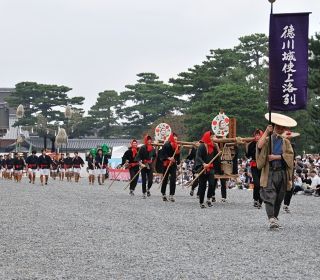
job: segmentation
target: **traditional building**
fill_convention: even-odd
[[[13,126],[16,121],[17,121],[16,112],[16,108],[14,108],[10,107],[8,103],[6,102],[6,98],[10,96],[15,90],[14,88],[0,88],[0,118],[1,116],[0,125],[0,139],[17,139],[19,135],[20,136],[27,138],[29,138],[29,132],[23,130],[19,127],[15,127]],[[8,123],[8,127],[5,127],[7,123]]]

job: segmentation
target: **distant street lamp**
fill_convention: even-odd
[[[69,120],[71,119],[72,115],[72,110],[71,106],[67,105],[65,108],[65,112],[64,113],[66,120],[66,154],[68,150],[68,137],[67,133],[69,133]]]
[[[21,144],[23,141],[23,140],[20,134],[20,126],[19,122],[24,116],[24,107],[21,103],[17,108],[16,112],[16,116],[18,120],[17,138],[16,141],[16,151],[20,152],[20,148]]]

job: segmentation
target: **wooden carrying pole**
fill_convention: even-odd
[[[234,137],[236,138],[214,138],[213,141],[215,143],[240,143],[241,145],[241,142],[250,142],[254,141],[255,138],[254,137],[244,138],[238,137]]]
[[[188,183],[187,186],[188,187],[190,187],[202,174],[205,170],[204,167],[199,174],[198,172],[198,175],[190,182],[192,183]],[[214,163],[213,162],[220,154],[222,154],[222,151],[220,151],[214,158],[210,160],[208,164]]]
[[[196,144],[194,143],[192,144],[187,144],[179,145],[185,147],[186,148],[190,148],[190,149],[196,146]],[[165,144],[163,143],[154,143],[156,142],[152,143],[152,145],[157,147],[161,147]]]
[[[244,138],[240,137],[235,137],[231,138],[214,138],[213,141],[215,143],[235,143],[242,144],[243,142],[246,143],[254,141],[255,138],[253,137],[248,137]],[[178,141],[177,143],[182,147],[190,148],[197,147],[201,144],[198,142],[194,142]],[[154,142],[154,143],[151,144],[154,146],[163,146],[164,144],[164,142],[163,141],[159,141],[159,143]]]

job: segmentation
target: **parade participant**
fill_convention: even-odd
[[[3,156],[2,165],[2,177],[3,179],[7,179],[6,165],[7,155],[5,155]]]
[[[16,182],[21,182],[23,172],[24,166],[25,168],[25,163],[24,159],[23,159],[21,154],[15,153],[14,156],[13,164],[14,170],[14,178]]]
[[[5,161],[2,155],[0,155],[0,173],[3,180],[4,176],[4,174],[5,166],[4,168],[5,162]]]
[[[250,167],[253,180],[253,186],[254,184],[253,193],[254,207],[260,209],[262,204],[262,200],[260,196],[260,180],[261,172],[262,171],[257,168],[256,157],[256,147],[257,143],[262,135],[263,135],[263,131],[259,129],[256,129],[253,134],[254,140],[246,145],[246,158],[251,159],[250,162]]]
[[[65,161],[64,154],[62,154],[61,153],[60,158],[58,162],[58,166],[59,180],[62,181],[64,180],[65,172]]]
[[[160,159],[163,164],[163,175],[165,175],[162,181],[161,189],[162,197],[163,201],[168,201],[166,194],[166,189],[169,177],[170,175],[170,194],[169,199],[171,202],[175,202],[175,198],[174,198],[176,186],[176,173],[177,167],[180,163],[180,150],[177,141],[178,137],[175,133],[171,133],[168,140],[164,144],[160,154]]]
[[[295,188],[293,184],[291,190],[287,190],[285,193],[283,210],[287,213],[290,213],[290,209],[289,208],[291,201],[292,196]],[[288,139],[291,143],[292,149],[293,147],[294,157],[294,166],[295,164],[295,154],[296,156],[295,150],[295,146],[293,142],[292,144],[292,139],[300,135],[299,133],[292,132],[289,130],[288,130],[284,132],[282,136]],[[294,172],[293,170],[292,177],[293,183],[294,181]]]
[[[310,171],[311,183],[310,187],[312,191],[313,193],[314,191],[314,196],[319,197],[320,195],[320,177],[318,175],[316,170],[312,170]]]
[[[130,146],[126,152],[124,154],[122,158],[122,166],[129,169],[130,177],[130,195],[133,196],[138,180],[139,176],[137,174],[139,171],[139,161],[135,160],[138,152],[137,144],[137,140],[133,139],[130,144]]]
[[[73,172],[72,166],[73,162],[72,163],[73,159],[69,156],[71,155],[68,153],[66,153],[66,158],[64,159],[64,163],[65,175],[67,179],[68,183],[69,182],[72,180]]]
[[[6,178],[10,180],[12,180],[13,174],[14,163],[13,162],[13,157],[12,159],[10,152],[7,156],[7,158],[5,162],[6,174]]]
[[[59,162],[56,158],[56,157],[55,155],[52,159],[52,163],[50,173],[51,176],[55,181],[58,173],[58,171]]]
[[[104,184],[108,163],[108,159],[107,157],[103,155],[103,152],[101,148],[99,150],[98,148],[97,154],[95,158],[95,163],[98,176],[98,181],[99,185],[103,185]]]
[[[192,147],[192,148],[189,153],[186,159],[194,162],[196,157],[197,149],[196,147]],[[198,187],[199,181],[197,178],[193,183],[191,187],[190,196],[193,196],[194,194],[194,190]],[[194,180],[196,175],[196,173],[195,169],[193,167],[192,172],[192,176]],[[197,196],[199,196],[199,192],[197,192]]]
[[[44,149],[41,150],[41,154],[38,158],[38,167],[40,170],[40,180],[42,187],[45,183],[46,186],[48,182],[48,179],[52,162],[50,156],[46,155],[46,150]]]
[[[80,176],[81,168],[82,167],[84,166],[84,162],[82,158],[78,155],[78,152],[74,152],[74,157],[72,161],[73,166],[73,170],[75,178],[75,182],[77,182],[78,184]]]
[[[260,195],[265,205],[267,215],[269,219],[269,225],[270,229],[279,228],[279,222],[278,217],[281,206],[286,190],[290,190],[292,186],[293,162],[293,150],[289,140],[282,137],[282,135],[286,128],[296,126],[296,121],[284,115],[275,113],[271,113],[271,121],[273,125],[268,125],[264,133],[259,140],[257,144],[257,151],[256,155],[257,167],[261,170],[260,187],[261,185]],[[268,119],[268,113],[264,116]],[[269,142],[271,142],[271,148]]]
[[[195,168],[199,173],[202,169],[206,169],[199,177],[199,200],[201,208],[205,208],[204,200],[207,184],[208,181],[207,202],[207,206],[212,207],[212,199],[214,187],[214,165],[220,165],[220,161],[219,156],[213,163],[208,163],[217,155],[218,151],[213,142],[214,134],[210,131],[208,131],[203,134],[201,141],[202,142],[199,147],[197,151],[195,162]]]
[[[38,159],[37,155],[36,157],[36,152],[37,151],[33,150],[31,155],[27,157],[26,162],[28,170],[29,183],[35,183],[36,174]]]
[[[144,138],[144,145],[141,146],[138,152],[137,159],[140,163],[142,182],[142,188],[143,198],[146,198],[146,196],[151,196],[150,190],[152,186],[153,182],[153,163],[155,160],[156,156],[156,152],[153,146],[152,145],[152,140],[151,136],[147,135]]]
[[[92,184],[93,186],[95,179],[95,172],[94,159],[92,154],[90,153],[87,158],[88,168],[89,178],[88,176],[89,181],[89,185]]]

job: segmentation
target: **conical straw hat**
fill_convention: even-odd
[[[292,118],[282,114],[276,113],[271,113],[271,122],[278,125],[286,127],[295,127],[297,124],[297,122],[293,119]],[[269,113],[266,113],[265,116],[266,119],[269,120]]]

